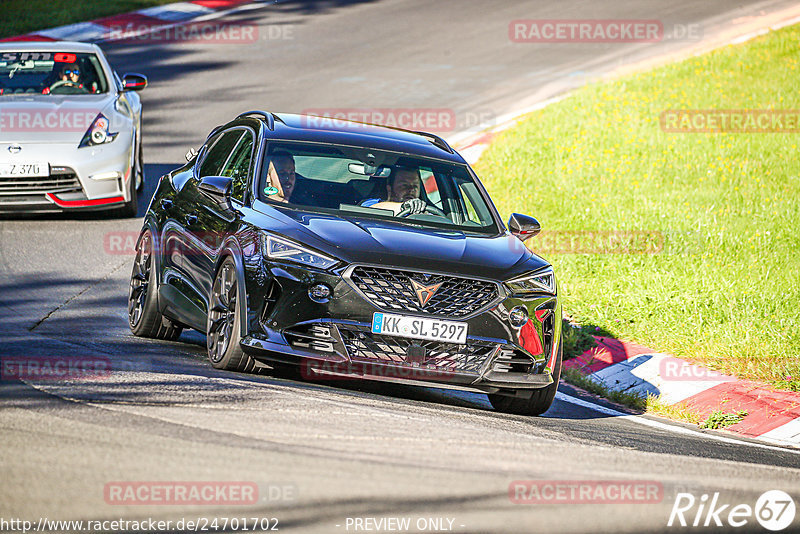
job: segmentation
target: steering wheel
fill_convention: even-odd
[[[435,206],[428,204],[427,203],[425,209],[423,213],[429,213],[433,215],[440,216],[446,218],[448,218],[446,214],[442,210]],[[411,214],[410,210],[406,208],[400,211],[397,215],[399,217],[407,217]]]
[[[54,89],[57,89],[63,87],[67,87],[72,90],[75,90],[80,93],[89,93],[89,91],[85,88],[75,84],[69,81],[62,80],[58,80],[49,87],[50,93],[53,93]]]

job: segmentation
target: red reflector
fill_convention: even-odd
[[[532,322],[529,320],[526,324],[521,327],[518,337],[519,344],[525,349],[533,355],[537,355],[542,354],[543,350],[539,336]]]
[[[56,53],[54,56],[54,61],[62,63],[74,63],[76,60],[76,55],[71,53]]]

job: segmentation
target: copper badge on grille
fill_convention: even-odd
[[[443,283],[439,283],[428,286],[421,284],[415,280],[411,279],[410,281],[414,290],[416,294],[421,307],[424,307],[437,291]]]

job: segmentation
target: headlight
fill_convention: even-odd
[[[328,269],[338,263],[338,260],[333,259],[318,252],[314,252],[290,241],[265,234],[265,239],[262,241],[263,251],[266,256],[273,259],[280,259],[292,261],[307,265],[321,269]]]
[[[515,294],[524,294],[540,292],[544,292],[556,294],[556,281],[552,266],[545,269],[534,274],[525,275],[505,282],[506,286]]]
[[[114,140],[119,133],[110,133],[109,128],[109,120],[100,112],[84,135],[78,147],[94,146],[108,143]]]

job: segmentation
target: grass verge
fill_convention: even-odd
[[[82,22],[104,17],[171,3],[180,0],[83,0],[79,1],[53,0],[2,0],[2,17],[0,17],[0,38],[5,38],[73,23]]]
[[[701,428],[714,429],[723,428],[741,422],[749,413],[745,411],[742,411],[730,413],[726,413],[721,411],[715,411],[709,415],[707,419],[700,424]]]
[[[745,43],[609,83],[589,85],[557,103],[532,114],[494,142],[476,166],[502,213],[527,212],[541,220],[546,231],[527,243],[554,264],[567,311],[581,323],[594,324],[617,337],[629,339],[739,377],[766,381],[778,388],[800,391],[800,324],[797,311],[800,294],[800,235],[792,221],[800,220],[800,163],[797,133],[668,133],[661,128],[660,117],[665,110],[799,110],[800,26],[790,26]],[[645,235],[645,242],[632,247],[630,241]]]
[[[645,397],[635,392],[614,390],[601,383],[590,378],[574,368],[563,368],[561,377],[567,382],[588,392],[602,397],[637,411],[655,415],[686,423],[700,425],[704,422],[701,415],[679,404],[669,405],[660,400],[657,396],[649,395]],[[702,428],[720,428],[739,421],[734,421],[718,427],[705,426]]]

